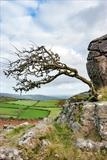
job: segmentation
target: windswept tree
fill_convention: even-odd
[[[77,69],[73,68],[70,67],[60,61],[60,56],[56,53],[52,52],[51,50],[47,50],[44,46],[39,46],[41,47],[33,47],[28,50],[25,49],[21,51],[17,49],[16,48],[17,60],[13,62],[10,62],[9,64],[9,68],[3,72],[6,74],[4,75],[11,76],[17,80],[16,88],[15,86],[14,88],[17,92],[18,90],[23,91],[28,91],[36,87],[40,89],[41,85],[46,84],[54,80],[61,75],[65,75],[71,77],[81,80],[83,82],[88,85],[93,95],[96,96],[96,93],[93,86],[92,82],[88,80],[82,76],[78,73]]]

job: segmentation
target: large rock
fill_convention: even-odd
[[[107,35],[105,35],[101,37],[90,42],[89,46],[88,47],[89,52],[87,60],[87,68],[88,74],[94,85],[96,89],[100,89],[99,88],[107,86]]]
[[[80,102],[72,103],[71,99],[67,100],[64,106],[63,105],[63,109],[59,116],[57,120],[58,123],[67,123],[68,125],[75,134],[76,138],[75,137],[76,142],[75,145],[81,149],[88,150],[98,150],[107,149],[107,101],[105,102],[93,102],[95,103],[89,102]]]

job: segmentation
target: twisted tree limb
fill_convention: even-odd
[[[70,77],[73,77],[80,80],[86,84],[88,85],[92,92],[92,94],[96,96],[96,92],[93,86],[92,82],[81,76],[75,68],[72,68],[61,62],[58,54],[51,51],[52,50],[47,50],[44,46],[40,46],[35,49],[34,47],[30,48],[30,50],[27,50],[25,49],[21,51],[16,48],[16,54],[18,58],[16,61],[12,62],[10,62],[8,70],[6,70],[4,71],[5,75],[10,76],[11,76],[17,80],[16,88],[15,86],[14,88],[17,92],[18,90],[23,91],[28,91],[36,87],[40,89],[41,85],[46,84],[51,82],[55,79],[61,75],[66,75]],[[33,80],[32,78],[33,76]]]

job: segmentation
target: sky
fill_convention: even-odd
[[[89,79],[86,68],[86,65],[88,52],[87,48],[90,41],[103,35],[107,33],[107,0],[1,0],[0,3],[0,92],[9,93],[15,93],[12,87],[15,86],[16,82],[13,78],[6,78],[2,71],[8,67],[8,63],[7,59],[14,61],[15,57],[14,53],[15,51],[13,45],[20,49],[24,48],[28,49],[33,44],[40,46],[43,45],[55,52],[59,54],[61,58],[61,61],[74,68],[78,69],[79,74]],[[52,82],[43,86],[39,89],[34,89],[26,93],[29,94],[34,94],[57,95],[74,95],[81,92],[86,91],[89,89],[87,85],[76,79],[64,76],[61,76]]]

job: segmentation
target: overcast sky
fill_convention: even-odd
[[[43,45],[51,49],[56,52],[61,56],[61,60],[67,64],[78,69],[80,74],[88,78],[86,67],[86,60],[88,52],[87,49],[89,42],[94,39],[107,33],[107,0],[1,0],[0,3],[0,71],[0,92],[14,93],[12,87],[15,86],[15,79],[8,79],[4,76],[2,72],[7,66],[7,62],[8,62],[5,58],[9,59],[14,60],[14,48],[11,46],[13,45],[20,49],[23,48],[29,48],[32,42],[38,45]],[[73,95],[80,92],[88,90],[88,86],[77,80],[63,76],[61,76],[51,83],[41,87],[40,89],[35,89],[27,93],[30,94],[35,94],[58,95]]]

